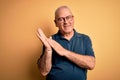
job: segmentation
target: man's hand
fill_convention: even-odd
[[[50,72],[52,65],[52,48],[48,42],[49,37],[48,39],[40,28],[39,27],[37,35],[38,37],[41,41],[45,47],[45,49],[44,54],[40,57],[38,62],[38,66],[40,70],[40,73],[44,76],[45,76]]]
[[[39,27],[38,31],[38,35],[37,33],[38,38],[42,41],[43,45],[45,45],[45,46],[47,50],[51,50],[52,52],[52,47],[57,53],[58,54],[61,56],[65,56],[63,55],[65,54],[67,50],[65,49],[57,42],[50,37],[51,38],[47,38],[41,29]]]
[[[57,53],[58,54],[61,56],[64,56],[65,55],[67,50],[63,48],[60,44],[51,38],[49,39],[48,40],[48,41],[50,45]]]
[[[39,27],[37,35],[38,37],[46,48],[47,50],[51,50],[52,52],[52,49],[49,43],[48,42],[49,37],[48,39],[40,28]]]

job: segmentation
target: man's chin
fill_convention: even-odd
[[[73,31],[69,30],[65,30],[64,32],[65,34],[69,34]]]

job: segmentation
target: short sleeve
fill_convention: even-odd
[[[85,36],[84,40],[85,48],[85,54],[90,56],[94,56],[95,57],[94,51],[92,47],[92,42],[89,36]]]

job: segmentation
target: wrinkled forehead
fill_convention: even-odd
[[[58,8],[55,13],[55,18],[61,17],[65,17],[69,15],[72,15],[72,13],[70,9],[66,7],[61,7],[63,8]]]

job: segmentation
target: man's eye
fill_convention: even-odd
[[[72,18],[71,16],[67,16],[66,19],[68,20]]]
[[[62,21],[62,18],[58,18],[58,21]]]
[[[69,19],[71,17],[67,16],[66,19]]]

